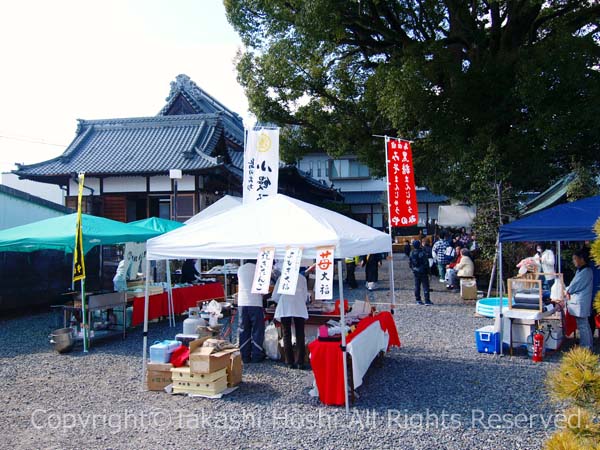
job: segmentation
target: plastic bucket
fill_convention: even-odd
[[[52,344],[54,349],[59,353],[63,353],[72,350],[74,345],[73,332],[73,328],[63,328],[53,331],[49,336],[50,340],[50,344]]]

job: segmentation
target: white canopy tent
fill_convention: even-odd
[[[439,206],[437,223],[439,226],[450,227],[470,227],[475,217],[476,213],[475,208],[464,205],[443,205]]]
[[[275,247],[275,258],[283,258],[287,247],[299,247],[303,249],[303,258],[316,259],[318,247],[335,246],[334,257],[338,258],[338,273],[342,273],[342,258],[373,253],[391,252],[391,240],[390,236],[338,213],[279,194],[260,201],[243,205],[204,220],[199,221],[147,241],[147,264],[152,260],[180,258],[247,259],[256,259],[260,249],[266,247]],[[145,300],[143,360],[145,372],[147,345],[148,285]],[[346,334],[342,333],[344,380],[346,396],[346,408],[348,411],[346,360]],[[344,298],[342,276],[339,280],[340,299]],[[395,304],[393,281],[391,279],[392,305]],[[342,323],[345,323],[345,314],[343,306],[340,310]]]
[[[186,221],[184,223],[188,225],[192,224],[205,219],[216,216],[231,209],[241,205],[242,203],[242,198],[226,195]]]

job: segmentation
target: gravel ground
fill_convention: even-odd
[[[3,382],[0,388],[2,448],[261,448],[278,449],[287,448],[502,449],[538,449],[551,429],[556,411],[549,401],[543,387],[543,380],[548,370],[556,366],[559,356],[555,355],[536,365],[524,356],[505,357],[477,354],[474,344],[473,329],[492,323],[487,319],[474,317],[474,304],[461,301],[457,294],[447,292],[437,280],[432,280],[434,306],[420,306],[413,303],[412,280],[403,254],[395,259],[397,299],[396,320],[403,347],[389,352],[381,368],[371,368],[359,392],[360,397],[347,418],[342,408],[324,406],[307,394],[313,382],[311,373],[291,370],[273,361],[244,367],[244,381],[238,390],[220,400],[196,399],[141,390],[141,329],[133,330],[125,341],[116,339],[99,344],[85,356],[79,351],[64,356],[54,353],[47,343],[47,335],[56,326],[56,315],[49,313],[0,320],[0,375]],[[165,323],[150,326],[150,340],[172,337],[174,333]],[[364,299],[365,289],[349,291],[349,299]],[[383,288],[373,294],[378,301],[388,298],[388,290]],[[387,271],[381,270],[382,286],[386,286]],[[357,279],[363,279],[365,272],[358,270]]]

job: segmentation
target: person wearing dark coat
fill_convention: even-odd
[[[196,277],[199,273],[196,268],[194,259],[186,259],[182,266],[181,273],[181,283],[191,283],[196,281]]]
[[[429,259],[426,252],[422,247],[420,241],[416,240],[413,243],[413,249],[410,254],[409,259],[409,266],[413,272],[415,289],[415,299],[417,304],[422,305],[423,303],[421,299],[421,286],[422,286],[425,304],[432,305],[430,298],[429,277]]]
[[[365,267],[366,282],[366,286],[369,291],[376,289],[376,284],[378,280],[378,270],[382,263],[382,255],[378,253],[376,254],[371,254],[361,257],[361,267]]]

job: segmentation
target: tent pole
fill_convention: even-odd
[[[149,278],[147,275],[145,283],[145,293],[144,314],[143,337],[143,355],[142,360],[143,364],[142,371],[142,377],[141,381],[143,390],[144,385],[146,373],[147,351],[147,344],[148,326],[149,304]],[[150,260],[146,257],[146,273],[148,273],[150,265]]]
[[[167,258],[166,262],[166,266],[167,292],[168,296],[167,300],[168,304],[169,326],[174,327],[174,313],[172,309],[172,300],[171,279],[170,266],[170,262]]]
[[[89,326],[87,318],[88,312],[85,303],[85,278],[82,278],[80,282],[81,284],[81,299],[82,311],[83,333],[83,350],[86,354],[89,350],[89,335],[88,326]]]
[[[490,276],[490,279],[488,287],[487,295],[488,299],[491,295],[491,293],[493,282],[493,280],[496,272],[498,255],[499,235],[497,236],[496,245],[496,249]]]
[[[226,269],[225,264],[226,266],[226,260],[222,260],[224,261],[223,269],[224,283],[224,301],[227,302],[228,292],[228,283]]]
[[[556,250],[557,264],[557,271],[558,273],[562,273],[561,258],[561,241],[556,241],[556,246],[557,252]]]
[[[385,136],[384,143],[384,148],[386,163],[386,188],[388,207],[388,228],[390,240],[393,240],[392,232],[391,213],[391,205],[389,188],[390,184],[389,179],[389,173],[387,159],[387,145],[389,141],[389,137]],[[390,263],[390,279],[391,301],[391,314],[394,315],[395,303],[394,261],[393,252],[393,246],[390,254],[391,258]]]
[[[500,307],[499,311],[500,311],[499,317],[500,321],[500,355],[503,355],[503,334],[504,330],[503,327],[504,323],[503,318],[503,281],[502,258],[502,244],[499,240],[498,249],[498,261],[499,283],[498,289],[499,291],[499,301]],[[510,301],[510,299],[507,300]]]
[[[342,266],[342,260],[338,259],[338,279],[339,283],[340,305],[341,339],[342,358],[343,368],[344,396],[346,413],[349,414],[348,382],[347,365],[346,344],[345,321],[345,307],[343,287]]]

